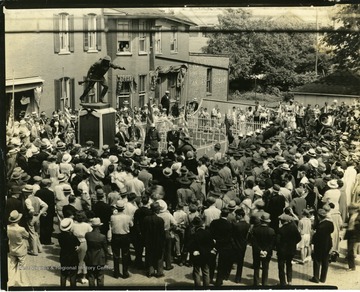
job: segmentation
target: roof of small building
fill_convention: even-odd
[[[104,15],[118,16],[116,15],[122,16],[126,18],[159,18],[166,19],[181,23],[192,26],[196,25],[196,23],[195,23],[190,20],[186,18],[184,18],[178,15],[174,15],[173,13],[169,13],[164,10],[157,8],[108,8],[104,9]]]
[[[338,70],[333,73],[319,79],[315,81],[293,89],[292,92],[307,93],[337,94],[346,95],[360,95],[360,75],[350,70],[346,69],[347,70]]]

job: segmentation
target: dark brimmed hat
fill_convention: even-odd
[[[216,173],[220,172],[219,171],[219,169],[215,166],[214,165],[210,165],[208,168],[209,172]]]
[[[183,177],[178,180],[178,181],[181,185],[185,185],[186,186],[191,184],[193,182],[187,178],[189,177]]]

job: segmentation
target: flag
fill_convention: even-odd
[[[152,104],[151,103],[152,99],[153,98],[149,97],[148,102],[148,111],[149,111],[147,115],[147,127],[149,128],[152,123],[154,123],[153,110]]]
[[[183,118],[183,132],[185,136],[189,136],[189,130],[187,118],[187,109],[186,106],[184,111]]]

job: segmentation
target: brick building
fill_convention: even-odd
[[[178,98],[182,104],[195,97],[200,98],[211,95],[215,99],[226,99],[225,93],[228,87],[228,58],[221,56],[213,56],[189,53],[190,42],[189,29],[195,23],[159,9],[137,9],[133,8],[111,9],[87,9],[77,9],[5,10],[6,84],[7,97],[9,102],[14,95],[15,116],[22,110],[29,112],[45,110],[49,115],[54,109],[63,109],[65,105],[79,109],[79,98],[84,88],[78,82],[83,81],[90,66],[100,58],[109,55],[114,63],[126,67],[125,71],[110,69],[106,75],[109,85],[109,90],[105,99],[114,108],[120,107],[126,99],[134,106],[143,106],[147,101],[148,97],[153,96],[159,101],[166,89],[170,91],[170,95],[173,99]],[[89,93],[88,101],[96,101],[101,88],[95,84],[94,90]]]

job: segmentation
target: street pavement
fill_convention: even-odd
[[[169,271],[165,271],[165,277],[159,278],[148,278],[145,272],[131,267],[129,268],[130,278],[126,279],[116,279],[112,277],[113,260],[109,257],[105,272],[105,287],[122,287],[157,290],[170,289],[192,289],[193,285],[192,272],[192,267],[174,265],[174,269]],[[327,280],[325,284],[313,284],[309,280],[312,276],[312,261],[303,265],[297,264],[293,264],[293,287],[301,286],[301,288],[319,289],[326,285],[328,289],[336,288],[344,290],[360,290],[360,267],[355,271],[347,271],[347,266],[345,258],[342,254],[338,261],[330,264]],[[44,252],[36,256],[28,255],[26,261],[27,268],[21,272],[23,272],[28,287],[59,287],[60,283],[59,245],[55,234],[53,239],[54,245],[48,246],[43,246]],[[247,248],[243,272],[242,283],[236,284],[234,281],[236,269],[232,270],[231,275],[228,281],[224,281],[224,289],[251,289],[253,278],[251,246]],[[276,255],[275,252],[270,263],[268,286],[273,289],[280,289],[276,286],[279,282]],[[85,288],[89,285],[78,283],[77,286]],[[360,264],[359,256],[356,263]],[[344,248],[345,241],[341,244]],[[285,287],[288,289],[292,287]]]

